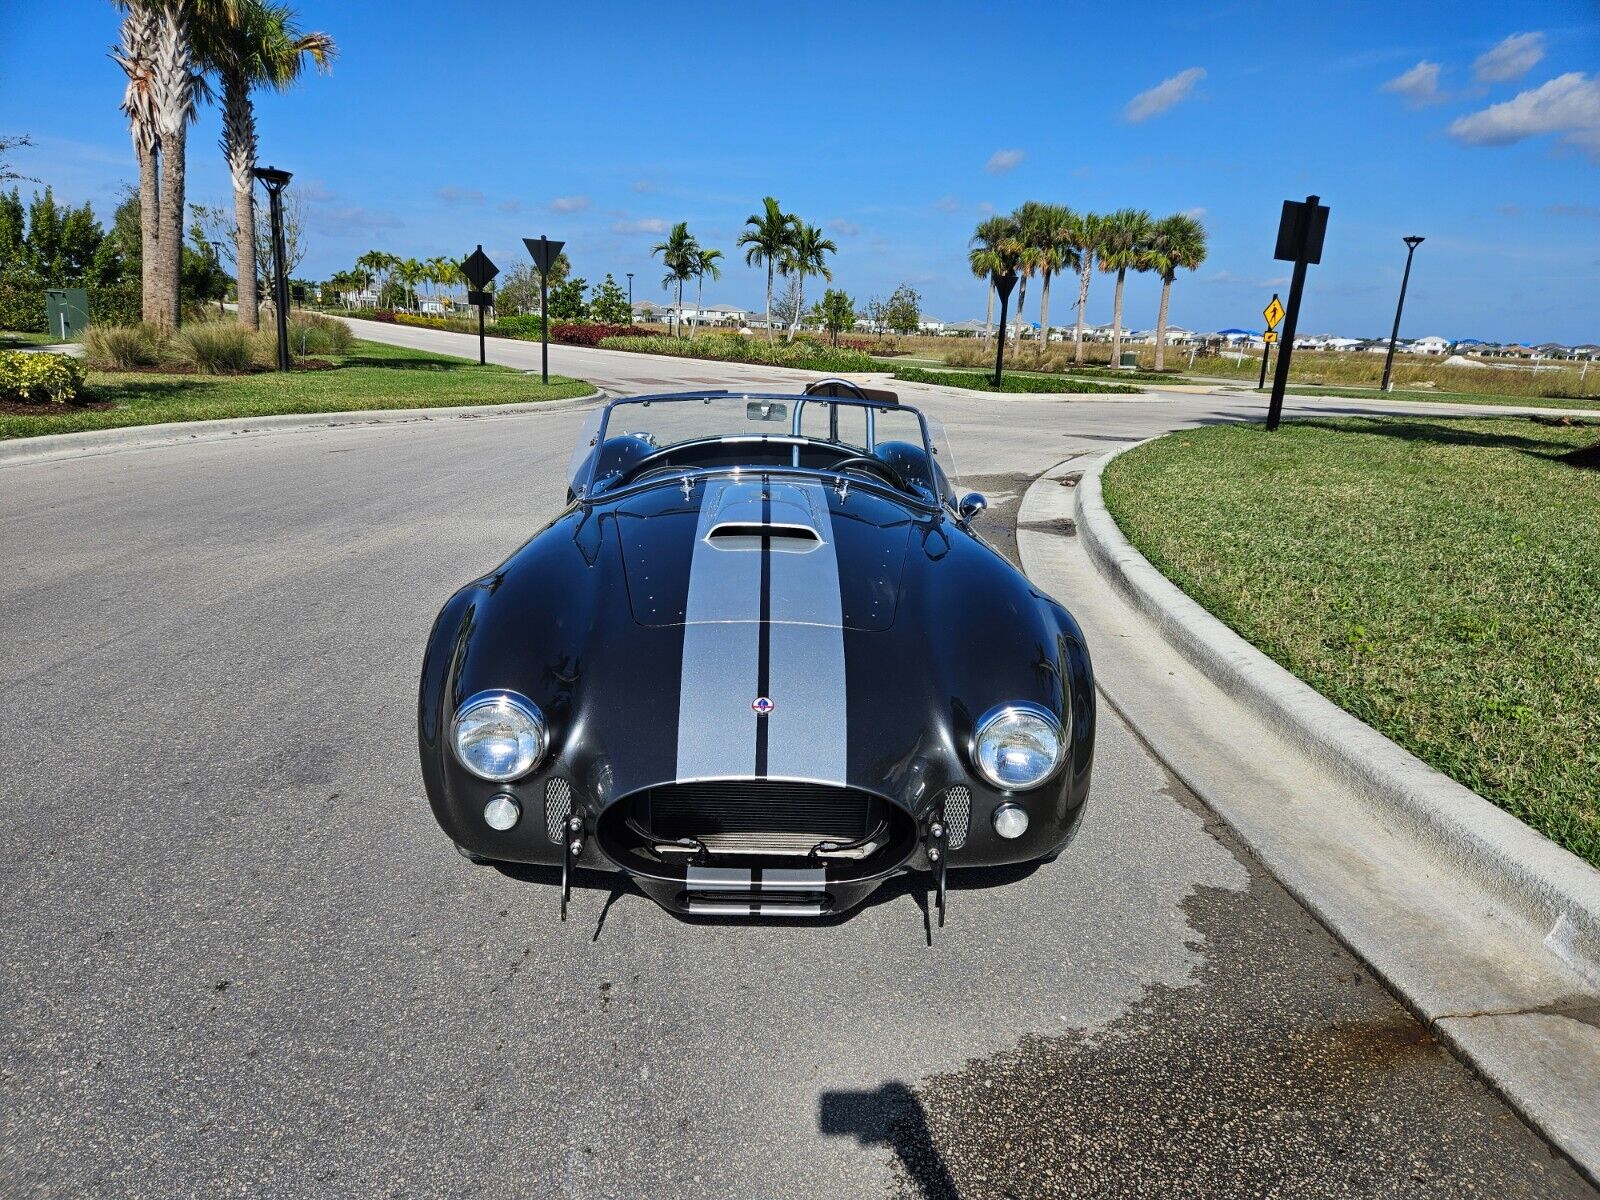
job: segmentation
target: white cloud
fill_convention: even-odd
[[[654,181],[647,179],[639,179],[632,182],[630,186],[631,190],[635,193],[653,193],[659,190],[658,186]]]
[[[1022,161],[1025,153],[1019,149],[998,150],[991,155],[985,166],[986,171],[997,174],[1006,173],[1016,168]]]
[[[840,218],[827,221],[826,226],[828,231],[845,236],[854,236],[861,233],[861,226],[847,219]]]
[[[585,211],[589,209],[591,205],[590,197],[583,195],[556,197],[549,202],[548,207],[552,212],[561,213],[571,213]]]
[[[1511,99],[1457,119],[1447,128],[1450,135],[1469,145],[1488,146],[1509,145],[1532,136],[1559,133],[1566,142],[1585,148],[1593,158],[1600,162],[1600,77],[1592,78],[1578,72],[1571,72],[1552,79],[1536,88],[1524,91]]]
[[[1579,218],[1600,220],[1600,206],[1585,204],[1569,204],[1555,204],[1547,206],[1545,210],[1547,215],[1560,218]]]
[[[521,212],[521,202],[514,198],[500,202],[497,206],[497,210],[502,213],[515,214]]]
[[[933,207],[940,212],[953,214],[961,210],[961,202],[956,196],[944,196],[934,202]]]
[[[1481,83],[1498,83],[1519,80],[1545,56],[1544,35],[1539,32],[1510,35],[1474,61],[1474,78]]]
[[[485,198],[483,193],[477,190],[460,188],[453,185],[447,185],[437,189],[436,195],[442,201],[448,204],[468,204],[475,205],[483,203]]]
[[[1380,90],[1404,96],[1412,105],[1422,105],[1435,102],[1441,99],[1438,88],[1441,67],[1439,63],[1423,60],[1408,70],[1384,83]]]
[[[616,222],[611,226],[612,232],[619,234],[638,234],[642,233],[657,234],[667,232],[670,228],[670,222],[660,218],[644,218],[644,219]]]
[[[1184,215],[1198,221],[1203,221],[1207,215],[1208,210],[1204,207],[1193,207],[1184,211]]]
[[[1289,285],[1290,280],[1288,276],[1260,278],[1240,275],[1226,270],[1221,270],[1196,277],[1199,283],[1229,286],[1243,286],[1259,290],[1279,288]]]
[[[1191,67],[1138,94],[1129,101],[1124,111],[1124,117],[1128,122],[1138,123],[1165,112],[1177,104],[1189,98],[1198,84],[1206,77],[1206,69],[1199,67]]]

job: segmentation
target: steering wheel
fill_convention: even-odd
[[[849,469],[864,469],[870,473],[875,474],[899,490],[905,492],[912,491],[911,487],[897,469],[883,460],[871,455],[857,454],[840,459],[829,465],[826,469],[832,471],[839,471]]]

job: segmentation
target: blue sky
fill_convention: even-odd
[[[1280,201],[1316,191],[1332,209],[1323,266],[1312,268],[1301,330],[1386,335],[1409,233],[1421,234],[1404,332],[1512,340],[1600,341],[1600,10],[1593,4],[1157,4],[1140,7],[819,3],[784,10],[706,0],[691,6],[301,0],[303,23],[333,33],[343,51],[331,74],[259,103],[263,159],[292,170],[310,209],[311,251],[302,274],[327,275],[374,246],[405,255],[465,254],[479,241],[504,267],[527,234],[566,238],[579,275],[636,272],[635,298],[660,297],[660,267],[647,250],[673,220],[730,254],[741,223],[769,192],[838,241],[835,278],[859,303],[906,280],[924,294],[926,312],[951,320],[983,315],[984,292],[964,269],[965,243],[981,216],[1033,197],[1098,210],[1127,205],[1200,214],[1211,235],[1210,260],[1175,287],[1171,320],[1188,328],[1259,327],[1259,309],[1288,274],[1271,256]],[[121,74],[105,53],[117,31],[112,5],[81,0],[55,5],[0,0],[0,131],[35,137],[15,165],[102,210],[135,174],[118,100]],[[190,199],[220,205],[227,197],[215,110],[205,110],[190,139]],[[736,259],[706,299],[759,308],[764,277]],[[1147,278],[1129,283],[1127,324],[1153,324],[1157,286]],[[1111,280],[1096,276],[1089,319],[1110,319]],[[1058,287],[1052,317],[1067,322],[1074,292]]]

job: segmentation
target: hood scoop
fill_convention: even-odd
[[[813,527],[805,525],[735,521],[725,521],[714,526],[706,536],[706,543],[720,551],[759,551],[765,547],[776,553],[808,553],[823,546],[821,534]]]

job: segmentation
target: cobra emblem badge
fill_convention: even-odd
[[[769,715],[775,708],[775,703],[769,697],[761,696],[755,699],[752,703],[752,708],[758,715],[763,716]]]

